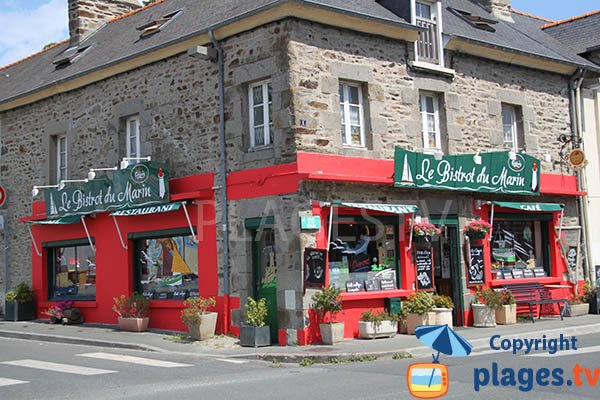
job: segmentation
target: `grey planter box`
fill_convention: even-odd
[[[270,326],[264,326],[260,327],[245,325],[242,324],[240,330],[240,345],[244,347],[262,347],[271,345],[270,332]]]
[[[20,303],[15,301],[5,301],[5,321],[21,321],[32,320],[36,318],[35,311],[35,305],[33,301],[24,303]]]

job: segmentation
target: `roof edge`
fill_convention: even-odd
[[[511,8],[511,12],[516,14],[524,16],[542,21],[550,23],[553,23],[557,21],[552,20],[542,17],[538,16],[522,11],[514,9]]]
[[[572,17],[547,24],[541,27],[541,29],[545,29],[564,24],[572,22],[578,20],[586,18],[593,15],[600,14],[600,10],[589,12],[588,13],[581,15]]]
[[[49,45],[41,50],[31,54],[23,58],[0,67],[0,71],[3,70],[7,69],[37,56],[65,43],[69,42],[69,39],[65,39],[61,41],[50,45]]]

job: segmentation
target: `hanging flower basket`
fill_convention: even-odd
[[[423,246],[430,247],[435,237],[441,234],[441,229],[438,228],[433,224],[429,222],[421,222],[413,224],[413,242],[418,246]]]
[[[484,239],[491,229],[491,225],[486,221],[479,219],[477,219],[472,221],[464,227],[464,233],[472,240],[479,240]]]

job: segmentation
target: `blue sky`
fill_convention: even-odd
[[[0,66],[20,59],[40,50],[48,43],[60,41],[68,37],[67,0],[0,0]],[[600,9],[600,0],[512,0],[513,8],[554,20],[562,19]]]

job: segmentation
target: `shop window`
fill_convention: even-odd
[[[366,147],[365,134],[365,125],[362,86],[356,83],[340,82],[339,87],[341,121],[342,139],[343,144],[349,146]]]
[[[524,144],[522,120],[522,115],[520,107],[503,103],[502,106],[503,144],[504,142],[504,148],[516,151],[524,149]]]
[[[198,295],[198,245],[191,235],[152,237],[135,240],[135,277],[136,281],[134,289],[138,292],[143,293],[145,297],[158,300],[175,299],[183,299]]]
[[[249,103],[249,117],[250,139],[250,148],[256,149],[271,146],[273,142],[273,121],[272,86],[270,81],[263,81],[249,85],[249,91],[248,95]]]
[[[96,296],[96,260],[94,251],[87,241],[79,244],[57,247],[52,247],[48,249],[49,261],[49,298],[52,300],[95,300]]]
[[[141,157],[140,146],[140,120],[138,115],[132,116],[126,119],[126,157],[135,159]],[[131,164],[135,163],[135,160],[131,160]]]
[[[536,277],[551,276],[549,246],[548,222],[536,220],[519,220],[501,219],[494,222],[491,244],[491,259],[492,273],[499,279],[530,278]]]
[[[345,289],[348,282],[359,283],[366,286],[367,281],[375,286],[370,287],[376,290],[382,279],[391,280],[397,285],[396,273],[399,265],[398,256],[398,224],[385,222],[377,223],[372,223],[364,221],[357,221],[347,222],[340,220],[333,224],[332,241],[329,251],[329,275],[330,283],[337,287]]]

